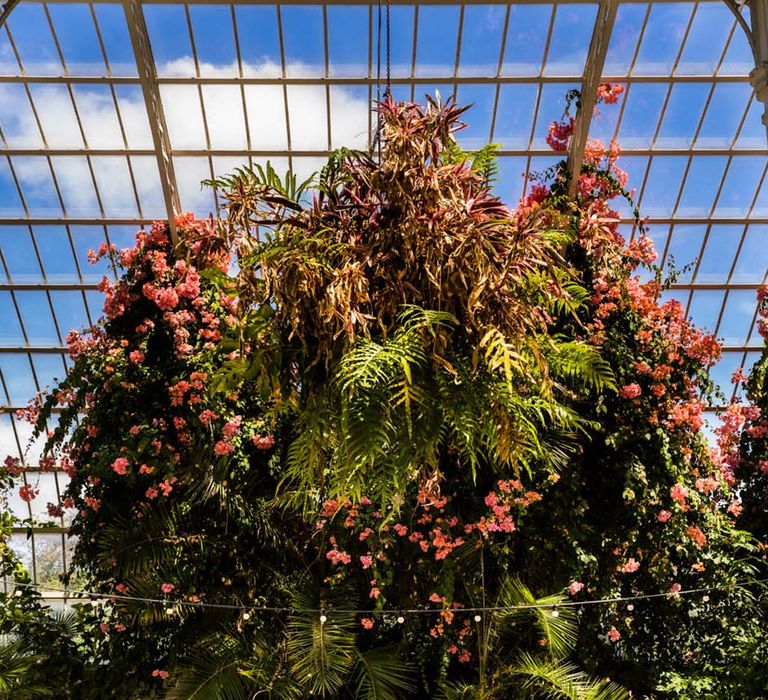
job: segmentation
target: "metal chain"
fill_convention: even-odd
[[[386,0],[386,24],[385,22],[386,30],[386,88],[385,95],[389,97],[391,90],[391,24],[390,17],[391,13],[390,0]]]

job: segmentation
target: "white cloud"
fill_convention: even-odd
[[[205,124],[213,150],[245,150],[249,133],[252,150],[288,151],[284,89],[280,85],[246,85],[242,93],[237,85],[204,85],[202,91],[206,123],[196,85],[163,84],[161,93],[172,148],[180,150],[206,150]],[[32,86],[33,100],[49,148],[78,150],[84,147],[80,124],[90,149],[123,149],[125,145],[112,95],[107,86],[73,85],[80,125],[65,85],[40,84]],[[328,111],[331,117],[331,146],[365,147],[368,140],[368,93],[335,86],[328,93],[323,85],[291,85],[287,89],[292,150],[325,151],[329,145]],[[100,216],[99,207],[85,158],[62,155],[53,159],[54,169],[69,216]],[[0,121],[10,148],[43,148],[39,127],[18,85],[0,85]],[[138,214],[125,158],[92,158],[94,173],[107,216],[134,216]],[[129,149],[149,149],[153,146],[142,95],[138,86],[116,86],[117,100]],[[28,200],[37,203],[32,215],[57,215],[49,169],[44,158],[13,159]],[[210,191],[200,191],[199,182],[211,175],[207,158],[177,158],[174,162],[183,207],[205,215],[213,205]],[[162,201],[156,169],[150,159],[133,159],[133,165],[145,215],[162,214]],[[181,58],[158,67],[160,76],[187,77],[195,74],[192,58]],[[280,67],[271,62],[243,65],[245,76],[274,78]],[[237,64],[221,66],[202,64],[199,69],[207,77],[230,77],[238,73]],[[300,178],[322,165],[322,159],[295,158],[294,168]],[[214,158],[213,165],[217,175],[232,170],[238,161],[232,158]],[[292,76],[310,76],[310,68],[293,62],[289,70]],[[272,159],[276,167],[285,166],[285,159],[279,156]]]

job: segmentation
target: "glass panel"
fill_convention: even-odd
[[[35,488],[39,490],[39,494],[30,504],[33,518],[37,520],[48,521],[47,509],[46,504],[50,502],[55,504],[58,503],[58,496],[54,472],[39,472],[37,473],[28,473],[27,478],[30,483],[34,484]]]
[[[3,395],[3,403],[16,407],[25,406],[38,390],[32,371],[28,355],[20,353],[1,353],[0,358],[0,365],[7,394],[7,398]],[[3,423],[0,427],[0,433],[4,436],[10,428],[10,423]]]
[[[768,225],[753,225],[748,228],[747,233],[734,269],[732,283],[746,283],[763,284],[768,270]]]
[[[369,49],[369,6],[328,6],[327,11],[329,59],[330,76],[357,77],[368,75]]]
[[[287,77],[320,76],[325,76],[325,54],[322,9],[318,6],[284,6],[279,7],[281,14],[286,66],[286,73]]]
[[[753,157],[737,156],[732,159],[726,175],[724,184],[719,196],[714,214],[716,217],[733,218],[746,217],[754,200],[758,184],[765,168],[765,157]]]
[[[71,99],[66,87],[62,85],[40,84],[32,84],[30,89],[35,106],[47,144],[51,148],[74,149],[83,148],[84,144]]]
[[[131,156],[130,160],[135,184],[138,192],[141,209],[141,215],[145,218],[162,218],[167,216],[162,188],[156,159],[152,156]]]
[[[623,148],[639,149],[651,147],[656,130],[659,117],[668,89],[666,84],[659,83],[631,84],[625,97],[626,103],[619,130],[618,140]]]
[[[60,341],[54,322],[46,293],[42,291],[17,291],[15,295],[30,345],[58,345]]]
[[[391,8],[390,22],[391,34],[391,60],[392,76],[407,77],[412,76],[412,71],[414,52],[414,19],[415,15],[414,6],[396,5]],[[373,56],[377,56],[377,35],[374,31],[373,38]]]
[[[458,76],[496,76],[499,66],[502,34],[504,30],[504,23],[507,9],[502,5],[466,5],[464,12],[462,39]]]
[[[661,128],[655,142],[655,148],[689,149],[698,128],[704,105],[711,88],[710,84],[702,83],[676,83],[671,86],[671,91],[663,117]]]
[[[211,148],[225,150],[243,150],[247,147],[242,95],[239,87],[234,85],[203,85],[202,89],[205,113]]]
[[[107,86],[97,85],[72,85],[85,137],[90,148],[121,149],[125,147],[111,91]]]
[[[276,85],[245,85],[245,95],[248,125],[252,148],[259,150],[287,150],[286,118],[283,88]]]
[[[540,149],[549,149],[546,139],[551,122],[561,119],[566,106],[566,94],[569,90],[579,88],[577,84],[544,84],[541,89],[539,108],[533,142],[533,148]]]
[[[206,146],[206,138],[198,88],[192,85],[160,85],[160,91],[172,149],[203,150]]]
[[[687,158],[682,156],[657,156],[652,159],[640,205],[642,216],[659,217],[666,217],[671,216],[677,199],[683,175],[687,162]]]
[[[35,371],[40,387],[44,390],[53,386],[55,382],[65,379],[66,373],[66,369],[64,364],[62,355],[52,354],[32,354],[32,359]],[[33,394],[28,394],[27,399]]]
[[[637,201],[639,193],[644,181],[648,164],[648,158],[643,156],[623,156],[619,158],[617,165],[621,169],[627,173],[627,187],[632,197]],[[631,204],[622,196],[612,202],[612,207],[626,218],[633,216]],[[648,212],[643,209],[642,216],[649,216]]]
[[[741,346],[745,344],[752,326],[756,307],[756,296],[754,290],[730,290],[726,301],[718,334],[726,346]]]
[[[515,207],[522,195],[525,181],[525,176],[527,161],[527,157],[515,157],[503,156],[498,158],[499,174],[494,189],[497,195],[506,203],[511,207]]]
[[[33,231],[47,281],[57,283],[79,283],[80,277],[65,226],[36,226]]]
[[[183,210],[192,212],[199,216],[203,217],[215,211],[212,189],[208,187],[202,188],[201,181],[212,178],[208,159],[204,157],[176,157],[173,159],[175,173]]]
[[[106,68],[90,9],[87,4],[54,3],[48,6],[54,28],[69,74],[76,75],[102,76],[106,74]]]
[[[651,9],[633,73],[640,75],[668,75],[671,71],[680,49],[681,44],[693,7],[692,3],[674,3],[651,4]]]
[[[454,76],[458,30],[459,6],[420,6],[417,45],[416,76],[446,77]]]
[[[58,156],[50,158],[51,160],[67,216],[72,217],[87,217],[100,215],[100,209],[87,159],[82,156]]]
[[[11,159],[28,209],[31,216],[42,217],[52,216],[57,218],[63,214],[48,162],[44,157],[34,156],[18,156]]]
[[[680,272],[677,281],[681,284],[690,284],[695,264],[699,256],[706,227],[702,225],[677,225],[673,227],[671,239],[668,244],[667,254],[664,261],[665,275],[674,270]]]
[[[9,83],[0,85],[0,127],[9,147],[14,148],[43,148],[42,138],[34,116],[29,98],[23,85]]]
[[[232,13],[230,5],[205,5],[189,4],[189,11],[199,68],[201,76],[239,76],[239,67],[237,61]]]
[[[145,104],[141,88],[137,85],[116,85],[114,87],[117,97],[120,116],[128,145],[132,149],[150,149],[154,148]]]
[[[744,227],[740,225],[719,225],[715,224],[711,228],[695,279],[696,283],[725,283],[728,279],[733,261]]]
[[[88,260],[88,250],[98,250],[102,243],[106,242],[103,228],[99,226],[92,226],[79,225],[69,227],[84,283],[97,283],[105,276],[112,278],[113,276],[109,266],[109,258],[101,258],[95,265]],[[42,227],[36,227],[36,232]]]
[[[689,316],[697,327],[704,329],[711,333],[715,331],[724,296],[723,290],[693,290],[689,310]]]
[[[36,567],[36,580],[38,584],[59,588],[63,586],[59,577],[63,574],[63,546],[62,535],[54,534],[36,533],[34,537],[35,543]],[[41,501],[43,496],[42,492],[33,503]],[[47,501],[42,503],[44,509]],[[47,520],[47,515],[43,514]]]
[[[515,149],[527,149],[530,140],[533,126],[532,122],[538,93],[538,85],[534,83],[527,84],[505,84],[500,86],[495,127],[493,139],[504,148]]]
[[[288,100],[288,111],[290,119],[291,141],[292,148],[296,150],[326,150],[328,146],[328,128],[326,114],[326,92],[323,86],[292,85],[287,88]]]
[[[111,74],[117,76],[136,76],[137,72],[131,41],[123,8],[121,4],[99,3],[93,5],[96,14],[98,26],[107,56]]]
[[[719,74],[724,75],[734,75],[747,76],[750,71],[754,69],[754,58],[745,34],[738,26],[732,36],[728,47],[725,53],[725,57],[720,67]]]
[[[41,282],[43,278],[31,236],[26,226],[1,226],[0,231],[0,247],[7,270],[12,280],[17,283]]]
[[[10,43],[7,33],[4,31],[0,33],[0,75],[9,75],[14,76],[20,74],[20,67],[17,61]]]
[[[727,160],[726,156],[693,156],[687,175],[682,195],[676,215],[682,217],[708,217],[712,209],[714,200],[722,179]]]
[[[636,4],[620,4],[616,16],[606,57],[603,75],[608,76],[623,76],[628,75],[635,52],[637,48],[638,41],[647,10],[647,5],[642,3]]]
[[[8,159],[4,158],[0,158],[0,215],[4,217],[22,217],[26,216],[19,193],[19,190],[11,172]]]
[[[736,148],[757,148],[761,149],[765,147],[766,137],[766,131],[765,127],[762,123],[762,115],[764,111],[764,106],[758,101],[750,97],[749,102],[748,112],[741,126],[737,141],[735,145]]]
[[[177,76],[192,77],[196,75],[186,14],[183,5],[157,4],[143,4],[142,6],[156,68],[158,76]]]
[[[733,24],[733,16],[724,3],[706,3],[698,3],[695,14],[677,70],[677,74],[690,75],[710,75],[714,73],[721,59],[727,38]]]
[[[83,297],[81,291],[51,291],[50,294],[56,317],[59,328],[63,337],[66,337],[71,330],[80,331],[90,325]]]
[[[710,371],[709,376],[719,389],[723,396],[716,399],[716,405],[724,399],[726,403],[730,401],[734,393],[733,374],[742,366],[743,352],[724,352],[721,359]]]
[[[366,149],[369,140],[368,127],[369,112],[368,93],[368,87],[348,87],[330,86],[330,101],[332,144],[333,149],[343,146],[358,149]]]
[[[605,145],[609,144],[611,140],[615,138],[616,130],[623,105],[623,101],[626,94],[626,86],[624,86],[625,92],[619,95],[615,105],[601,106],[596,107],[590,124],[590,137],[600,140]]]
[[[545,68],[545,75],[572,76],[578,76],[582,75],[597,13],[597,5],[591,4],[569,4],[557,5],[555,20]]]
[[[63,75],[64,72],[42,4],[24,2],[15,7],[13,11],[9,16],[6,24],[11,34],[25,71],[27,75],[38,76]]]
[[[504,52],[504,62],[501,68],[501,75],[540,75],[542,71],[541,63],[544,57],[544,49],[552,16],[552,5],[511,5],[509,12],[509,24]]]
[[[26,344],[22,332],[18,317],[9,291],[0,291],[0,343],[4,346],[21,346]]]
[[[695,145],[700,148],[726,148],[730,146],[736,135],[736,131],[741,120],[751,94],[751,89],[748,84],[730,83],[721,83],[716,85],[708,108],[703,121],[702,127]]]
[[[472,105],[462,118],[467,126],[456,133],[457,141],[462,148],[469,150],[476,150],[489,143],[491,127],[491,122],[496,92],[496,87],[492,85],[471,85],[461,84],[458,89],[457,101],[463,105]]]
[[[282,74],[276,10],[275,6],[260,6],[236,4],[235,10],[238,38],[243,69],[243,75],[247,77],[254,76],[276,78]]]

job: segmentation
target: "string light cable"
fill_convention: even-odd
[[[4,579],[3,584],[19,589],[32,589],[40,591],[62,593],[68,598],[132,602],[164,606],[172,612],[179,608],[211,609],[240,611],[246,620],[255,612],[303,614],[319,614],[321,623],[326,622],[332,613],[356,614],[363,615],[380,614],[397,616],[397,622],[402,625],[405,615],[423,615],[440,614],[443,610],[432,608],[421,608],[382,610],[347,608],[299,608],[287,606],[243,605],[161,598],[145,598],[116,593],[106,593],[51,586],[43,584],[18,582]],[[538,603],[497,606],[464,607],[456,609],[455,613],[473,614],[476,622],[485,613],[489,614],[514,610],[548,610],[553,617],[558,617],[560,609],[594,605],[606,605],[626,603],[629,611],[634,609],[633,601],[663,598],[675,598],[688,595],[703,594],[703,602],[709,602],[708,594],[715,591],[740,589],[768,583],[768,578],[749,580],[744,580],[722,585],[610,598],[579,600],[563,600],[556,603]]]

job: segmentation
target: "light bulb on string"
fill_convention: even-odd
[[[475,614],[474,617],[474,621],[476,622],[480,622],[481,620],[482,619],[480,614]]]
[[[319,617],[319,620],[321,624],[325,624],[327,621],[327,616],[323,613],[321,613]]]
[[[702,596],[702,602],[706,603],[709,602],[710,598],[709,596],[705,594],[705,595]]]
[[[559,611],[557,606],[553,606],[550,613],[551,617],[555,618],[559,617]]]
[[[399,624],[403,624],[405,620],[405,618],[401,615],[400,614],[397,618],[397,623]]]
[[[250,614],[247,610],[245,611],[244,611],[242,615],[242,619],[246,621],[250,619]]]
[[[634,605],[631,603],[629,603],[626,607],[627,611],[632,612],[634,609]]]

